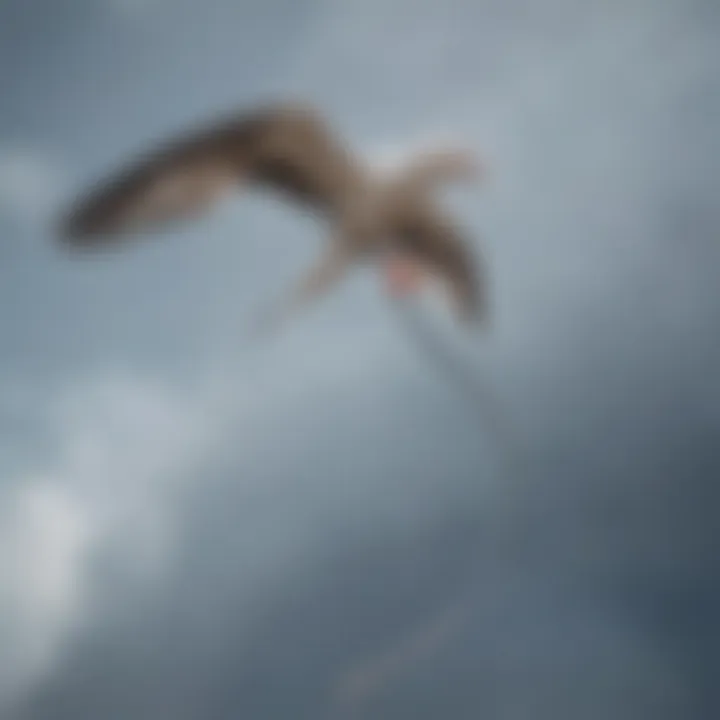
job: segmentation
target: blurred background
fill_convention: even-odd
[[[193,720],[343,718],[535,720],[709,720],[720,717],[719,666],[720,340],[718,161],[720,157],[720,6],[711,0],[201,0],[1,0],[0,22],[0,716],[14,720]],[[55,246],[49,226],[66,199],[150,144],[216,114],[288,96],[316,103],[358,152],[384,158],[422,137],[453,134],[486,158],[492,182],[447,198],[490,267],[494,317],[492,333],[462,353],[492,385],[523,441],[529,462],[512,479],[498,472],[498,448],[477,423],[471,405],[401,334],[373,273],[362,269],[273,341],[253,346],[242,335],[251,313],[313,260],[323,238],[313,221],[269,197],[240,197],[193,226],[109,257],[70,258]]]

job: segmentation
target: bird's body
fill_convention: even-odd
[[[432,195],[438,181],[466,178],[476,168],[470,155],[454,151],[422,155],[394,176],[380,177],[349,150],[314,110],[297,104],[271,107],[229,118],[165,145],[77,202],[66,219],[62,235],[67,243],[76,247],[98,247],[110,241],[207,212],[218,199],[240,186],[271,188],[325,219],[329,227],[330,247],[318,265],[306,276],[283,305],[283,312],[331,286],[353,261],[381,258],[390,253],[422,266],[428,273],[445,280],[461,316],[478,319],[484,310],[482,287],[468,249],[457,229],[436,204]]]

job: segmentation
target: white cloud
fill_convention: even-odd
[[[54,451],[48,467],[22,472],[7,479],[0,520],[0,612],[4,624],[0,649],[0,705],[15,699],[48,671],[61,644],[92,609],[93,589],[88,570],[93,553],[109,547],[119,548],[128,562],[122,568],[142,573],[143,581],[155,576],[166,564],[171,537],[172,520],[167,511],[169,490],[179,482],[209,447],[213,424],[203,414],[203,403],[168,393],[155,383],[110,376],[67,389],[40,411],[50,414],[54,429]]]
[[[42,466],[26,460],[2,469],[5,492],[0,495],[0,709],[32,689],[55,666],[67,642],[108,599],[97,594],[107,589],[93,583],[93,560],[106,551],[112,555],[114,572],[121,572],[124,591],[151,591],[172,566],[175,528],[174,502],[189,482],[204,480],[201,471],[229,445],[236,451],[239,443],[257,450],[267,436],[267,420],[309,401],[322,401],[323,394],[368,373],[368,365],[378,365],[366,352],[361,362],[356,345],[338,339],[337,352],[318,354],[313,343],[298,330],[297,337],[307,350],[304,361],[313,365],[290,376],[277,368],[291,351],[302,365],[304,352],[290,333],[261,347],[260,368],[253,363],[249,347],[243,363],[227,351],[222,358],[209,357],[210,367],[199,375],[196,387],[169,387],[155,378],[139,378],[108,371],[89,379],[64,384],[47,400],[34,393],[0,393],[14,400],[13,412],[31,415],[50,426],[51,450]],[[366,346],[366,338],[360,337],[357,344]]]
[[[86,509],[67,487],[58,486],[51,478],[33,478],[9,492],[3,503],[5,517],[0,529],[0,614],[5,624],[0,650],[0,700],[26,689],[32,680],[49,663],[53,651],[69,629],[76,616],[80,599],[78,577],[93,532]]]

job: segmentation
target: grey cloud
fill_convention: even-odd
[[[453,439],[436,423],[461,409],[436,397],[433,421],[414,424],[402,443],[376,424],[376,411],[389,391],[397,398],[386,407],[388,427],[399,428],[430,409],[421,399],[430,389],[418,378],[395,376],[391,392],[386,384],[362,388],[368,405],[359,405],[351,388],[335,399],[334,409],[316,414],[303,442],[296,442],[298,416],[289,417],[275,438],[271,459],[265,446],[240,462],[229,457],[226,468],[188,498],[181,566],[174,580],[141,615],[127,614],[115,627],[88,637],[26,717],[55,717],[64,699],[66,715],[132,713],[140,718],[167,711],[191,717],[227,718],[249,713],[270,717],[323,717],[344,673],[387,652],[461,600],[468,611],[463,627],[426,656],[400,670],[367,702],[366,717],[432,717],[449,707],[460,717],[615,717],[709,718],[717,704],[711,673],[718,627],[708,612],[718,597],[711,553],[717,542],[715,482],[720,459],[697,407],[678,407],[661,376],[644,381],[641,394],[600,389],[568,413],[561,398],[537,408],[563,427],[535,444],[533,471],[511,490],[488,472],[486,452],[471,431]],[[323,443],[336,450],[314,466],[308,461]],[[269,486],[244,486],[243,477],[264,478],[272,479]],[[623,372],[625,387],[637,385],[638,374]],[[142,679],[140,667],[153,669],[152,684]],[[102,682],[92,699],[81,689]],[[384,452],[383,436],[394,442],[394,453]],[[413,392],[399,403],[401,387]],[[587,367],[585,381],[599,370]],[[627,356],[615,361],[627,369]]]
[[[22,323],[75,324],[78,341],[66,354],[52,332],[19,355],[30,378],[79,373],[103,363],[158,370],[181,392],[213,354],[221,389],[234,372],[253,388],[228,398],[227,406],[245,408],[218,433],[223,446],[172,499],[178,534],[168,578],[139,596],[125,587],[122,554],[97,556],[92,567],[103,600],[87,628],[67,641],[52,673],[16,715],[24,720],[77,718],[327,718],[335,689],[354,668],[372,666],[433,626],[458,602],[467,611],[457,629],[438,639],[428,653],[410,654],[363,701],[358,717],[614,718],[703,719],[717,717],[718,580],[713,550],[718,546],[718,346],[716,129],[719,14],[713,3],[639,0],[604,4],[456,2],[447,5],[394,3],[316,3],[293,15],[282,4],[249,16],[235,43],[229,4],[207,14],[188,5],[168,22],[168,38],[131,53],[124,34],[114,48],[93,49],[104,73],[118,72],[116,89],[92,90],[89,69],[78,68],[71,83],[77,100],[50,114],[69,147],[85,147],[85,171],[191,114],[272,88],[306,94],[322,102],[363,148],[441,129],[458,129],[493,161],[493,183],[480,194],[449,199],[478,234],[491,263],[497,317],[491,341],[476,348],[478,368],[492,379],[529,451],[522,477],[495,476],[493,447],[473,423],[471,409],[396,335],[366,276],[355,280],[271,347],[248,349],[238,329],[255,298],[301,262],[315,230],[268,205],[244,203],[225,218],[92,269],[46,264],[43,300],[25,309]],[[36,88],[53,73],[35,67],[27,76]],[[4,306],[29,298],[19,283]],[[121,79],[145,63],[149,70],[133,83]],[[92,132],[78,120],[96,106]],[[264,47],[283,46],[271,62]]]

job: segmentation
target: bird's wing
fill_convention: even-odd
[[[457,148],[449,148],[444,150],[427,151],[420,154],[413,159],[404,170],[401,181],[406,186],[411,189],[433,189],[442,182],[471,181],[478,180],[481,174],[482,167],[479,159],[474,151]]]
[[[471,251],[469,244],[458,229],[450,223],[433,218],[424,220],[402,234],[402,238],[409,252],[416,257],[429,273],[441,281],[445,286],[451,297],[457,313],[460,319],[473,323],[485,320],[487,315],[487,291],[483,269],[476,254]]]
[[[102,244],[104,240],[131,232],[154,229],[167,223],[186,219],[208,210],[219,197],[243,183],[275,188],[292,198],[324,212],[330,211],[358,179],[359,169],[350,154],[332,134],[326,123],[311,110],[300,106],[274,107],[231,118],[172,141],[144,158],[133,163],[79,199],[63,221],[61,235],[67,243],[80,246]]]

